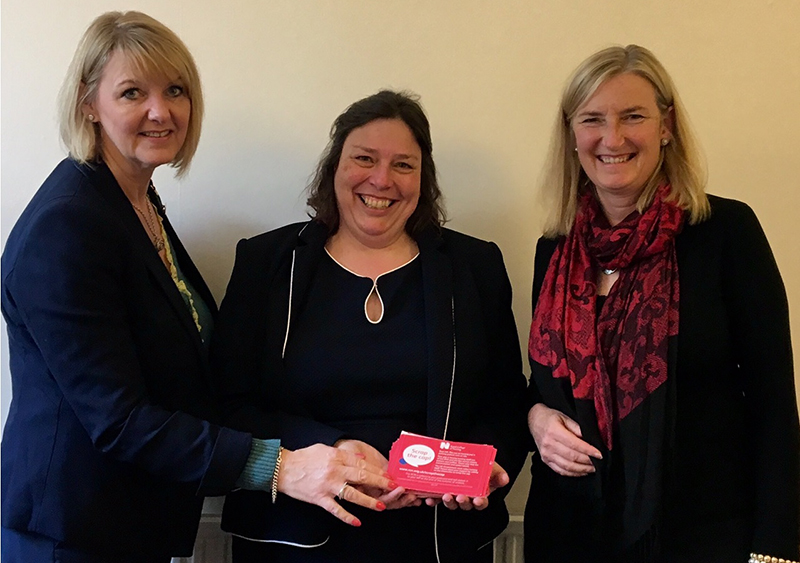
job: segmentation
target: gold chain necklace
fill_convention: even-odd
[[[146,227],[150,234],[151,242],[159,253],[165,248],[165,242],[163,236],[159,233],[160,229],[156,229],[155,225],[157,220],[153,215],[154,214],[153,205],[148,199],[147,207],[148,213],[145,213],[142,209],[132,202],[130,203],[140,216],[144,219]]]

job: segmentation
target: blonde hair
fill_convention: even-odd
[[[185,142],[171,163],[180,177],[187,172],[199,142],[204,107],[199,73],[192,57],[185,45],[176,34],[152,17],[137,11],[103,13],[93,21],[84,34],[73,57],[59,95],[59,117],[61,138],[71,157],[80,162],[100,161],[100,125],[87,120],[82,110],[83,105],[94,100],[106,63],[117,50],[126,55],[137,70],[146,75],[175,73],[179,75],[191,104],[191,112]]]
[[[552,237],[567,234],[574,223],[579,195],[583,189],[589,189],[593,185],[579,163],[571,121],[577,112],[602,84],[621,74],[630,73],[646,79],[653,87],[662,120],[672,111],[672,136],[669,143],[662,147],[658,165],[646,183],[636,207],[642,212],[650,203],[659,184],[666,179],[671,185],[670,199],[688,212],[690,224],[698,223],[709,215],[710,209],[705,191],[706,175],[695,136],[691,129],[688,117],[669,74],[650,51],[637,45],[609,47],[594,54],[581,63],[571,76],[562,94],[561,103],[554,127],[541,185],[542,194],[547,198],[551,215],[545,227],[545,234]]]

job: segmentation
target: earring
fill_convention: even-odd
[[[575,152],[578,152],[578,148],[576,146],[574,149]]]
[[[94,122],[95,120],[95,116],[92,114],[88,114],[87,117],[90,122]]]
[[[661,140],[661,144],[662,146],[666,146],[669,142],[669,139],[665,138],[662,138]]]

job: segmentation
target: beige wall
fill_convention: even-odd
[[[56,94],[78,38],[94,16],[107,9],[138,8],[162,20],[185,39],[200,66],[207,94],[207,118],[199,152],[189,177],[179,184],[164,170],[155,179],[183,238],[220,300],[232,265],[234,244],[239,238],[303,218],[302,189],[323,146],[332,119],[351,102],[382,87],[407,88],[420,93],[432,124],[436,159],[454,228],[498,242],[503,251],[515,291],[515,309],[523,343],[530,318],[529,294],[533,251],[542,213],[534,192],[561,86],[571,69],[591,52],[612,43],[640,43],[651,48],[671,71],[697,128],[710,168],[709,192],[746,200],[756,210],[770,238],[789,293],[796,351],[800,336],[800,262],[796,248],[800,233],[800,176],[796,170],[800,119],[800,33],[800,3],[796,0],[674,1],[622,0],[615,1],[333,0],[212,1],[208,0],[131,0],[125,3],[96,0],[4,0],[2,7],[2,240],[34,191],[63,154],[58,143],[54,112]],[[10,394],[6,359],[2,361],[4,419]],[[525,492],[519,489],[512,498],[513,509],[520,513]]]

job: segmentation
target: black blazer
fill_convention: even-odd
[[[158,557],[191,555],[204,494],[223,494],[234,486],[249,453],[251,436],[205,422],[216,417],[207,354],[185,303],[117,182],[106,166],[80,165],[68,159],[60,163],[32,199],[12,230],[2,257],[2,310],[8,329],[13,396],[2,442],[2,526],[37,533],[88,551]],[[211,309],[215,310],[213,298],[166,218],[164,224],[182,270]]]
[[[443,437],[446,425],[448,439],[492,444],[498,449],[497,462],[506,469],[513,480],[521,469],[528,443],[525,419],[525,381],[511,305],[511,288],[498,246],[446,229],[431,229],[418,238],[423,279],[429,358],[427,434]],[[280,391],[285,372],[282,354],[284,343],[303,305],[312,279],[323,255],[328,230],[314,221],[290,225],[239,243],[232,277],[222,306],[212,355],[228,415],[225,423],[260,436],[278,436],[290,450],[322,442],[331,445],[344,434],[317,421]],[[223,516],[223,529],[252,538],[285,540],[310,545],[325,541],[334,518],[319,508],[282,498],[273,506],[264,494],[243,491],[228,495]],[[503,499],[510,486],[495,492],[486,511],[452,512],[440,509],[438,533],[443,560],[457,560],[462,550],[471,551],[495,538],[507,524],[508,516]]]
[[[666,483],[662,498],[650,499],[663,509],[663,544],[673,561],[746,561],[751,552],[798,560],[800,494],[800,445],[787,300],[780,274],[763,231],[753,211],[742,202],[710,196],[712,217],[697,225],[686,225],[675,241],[680,283],[679,335],[670,346],[676,360],[671,362],[668,383],[673,397],[669,408],[674,446],[665,461]],[[526,514],[526,550],[532,561],[551,561],[540,554],[552,542],[576,543],[574,523],[592,521],[593,502],[589,493],[598,474],[582,478],[560,477],[534,455],[532,469],[533,478]],[[549,369],[532,361],[531,402],[542,402],[580,421],[567,379],[554,380]],[[557,240],[541,238],[537,246],[533,291],[534,308]],[[596,428],[583,429],[585,439],[602,448]],[[574,527],[555,529],[565,513],[569,513]]]

